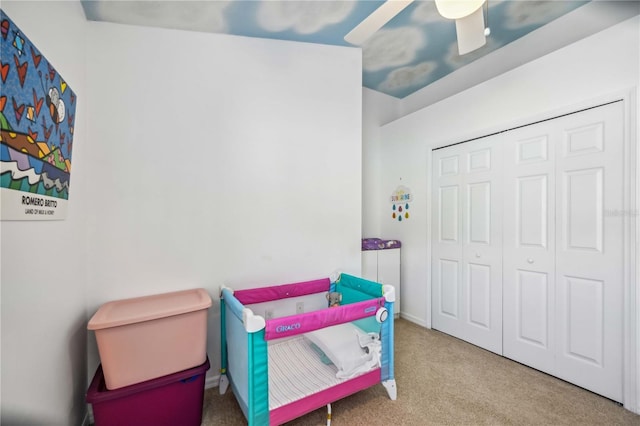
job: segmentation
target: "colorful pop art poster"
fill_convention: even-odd
[[[75,94],[51,64],[6,14],[0,9],[0,71],[1,75],[0,96],[0,219],[5,220],[58,220],[66,218],[69,192],[76,99]]]

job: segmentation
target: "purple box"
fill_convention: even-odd
[[[365,251],[370,250],[374,250],[393,249],[401,247],[401,242],[398,240],[385,240],[377,238],[363,238],[362,241],[362,250]]]
[[[106,388],[101,364],[98,368],[87,392],[86,401],[92,404],[95,423],[96,426],[107,425],[192,425],[197,426],[201,424],[203,404],[204,384],[206,373],[210,366],[208,358],[206,362],[200,366],[140,383],[112,390]]]

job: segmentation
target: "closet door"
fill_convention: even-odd
[[[499,354],[502,354],[502,304],[501,195],[501,151],[497,136],[435,151],[433,155],[433,197],[434,211],[432,227],[434,238],[432,246],[432,283],[433,287],[432,310],[433,328],[437,329]]]
[[[623,295],[623,193],[623,102],[618,102],[558,119],[557,126],[561,139],[556,157],[556,284],[557,376],[617,401],[622,401]]]
[[[462,260],[463,254],[462,229],[463,169],[463,151],[460,145],[432,152],[432,174],[433,178],[432,195],[432,328],[462,339],[463,332],[462,275]]]
[[[555,366],[555,260],[555,148],[559,143],[559,135],[553,131],[553,126],[547,125],[529,126],[505,133],[503,162],[504,166],[503,277],[503,347],[505,356],[545,372],[553,373]]]
[[[505,142],[504,281],[504,355],[617,401],[622,401],[623,265],[623,144],[622,101],[599,107],[507,132]]]

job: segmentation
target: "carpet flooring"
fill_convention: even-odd
[[[400,318],[395,323],[395,372],[398,396],[396,401],[390,401],[383,385],[376,385],[332,404],[332,426],[355,425],[640,425],[640,416],[632,413],[615,402],[563,381],[482,349],[440,332],[423,328]],[[230,389],[222,396],[217,388],[206,390],[202,426],[235,425],[246,425],[246,420]],[[288,426],[303,426],[326,425],[327,411],[324,407],[288,423]]]

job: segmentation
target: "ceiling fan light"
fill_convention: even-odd
[[[482,6],[486,0],[435,0],[435,4],[438,11],[444,18],[451,19],[458,19],[466,17],[472,14],[482,7]]]
[[[486,44],[486,40],[483,14],[481,8],[465,18],[456,19],[456,29],[458,44],[458,50],[460,55],[468,53],[481,47]]]

